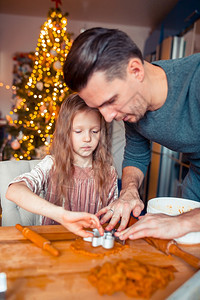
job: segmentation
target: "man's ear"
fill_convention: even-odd
[[[144,66],[143,64],[139,58],[131,58],[129,61],[127,69],[127,72],[132,75],[134,75],[137,80],[142,81],[143,81],[144,77]]]

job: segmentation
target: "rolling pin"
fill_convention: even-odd
[[[199,269],[200,267],[200,259],[186,252],[179,248],[175,240],[163,239],[154,238],[150,237],[145,237],[144,240],[151,245],[162,252],[168,255],[170,255],[171,254],[181,258],[182,259],[193,267],[197,269]]]
[[[21,226],[20,224],[16,224],[15,227],[23,234],[25,238],[29,239],[31,241],[39,247],[47,251],[54,256],[58,256],[59,255],[59,251],[51,245],[51,242],[43,237],[39,234],[32,230],[26,227]]]
[[[157,249],[167,255],[169,255],[171,254],[181,258],[182,259],[193,267],[197,269],[199,269],[200,267],[200,259],[186,252],[179,248],[175,240],[165,239],[161,239],[150,237],[147,237],[143,238],[145,241]],[[129,223],[128,222],[128,227],[136,223],[137,221],[138,220],[132,217],[131,216]]]

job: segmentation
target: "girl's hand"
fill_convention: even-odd
[[[98,218],[94,215],[89,213],[83,212],[79,212],[65,211],[65,214],[63,215],[61,224],[70,231],[77,235],[81,236],[82,237],[89,237],[94,235],[84,230],[84,228],[97,228],[101,236],[102,235],[104,234],[104,231],[100,223]]]

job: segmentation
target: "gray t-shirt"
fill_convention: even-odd
[[[183,183],[183,192],[182,197],[190,199],[200,201],[200,53],[179,59],[153,62],[155,65],[159,66],[165,71],[168,82],[168,93],[167,98],[163,106],[159,109],[152,112],[148,111],[142,120],[136,123],[125,122],[126,138],[126,143],[123,166],[133,166],[138,167],[145,175],[148,164],[150,162],[151,142],[156,142],[174,151],[180,152],[184,153],[191,164],[190,169]]]

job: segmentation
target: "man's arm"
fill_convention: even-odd
[[[110,220],[109,224],[106,228],[106,230],[112,230],[117,223],[121,220],[120,227],[119,225],[118,231],[125,229],[128,223],[130,216],[131,212],[133,212],[134,216],[139,216],[144,206],[143,202],[140,198],[138,190],[144,178],[144,174],[145,174],[150,161],[150,152],[151,146],[150,141],[145,138],[135,130],[135,125],[125,121],[126,146],[125,147],[123,164],[122,183],[122,188],[119,199],[115,201],[111,204],[104,208],[100,210],[97,214],[98,217],[104,215],[101,220],[101,224],[103,224]]]
[[[151,237],[169,239],[177,238],[191,232],[196,232],[200,231],[200,208],[196,208],[188,212],[181,214],[177,216],[171,216],[163,214],[149,214],[149,213],[144,216],[139,217],[139,221],[133,225],[121,232],[116,233],[116,236],[119,236],[123,240],[128,238],[133,240],[146,237]]]
[[[126,167],[123,169],[122,180],[122,189],[120,193],[120,198],[130,200],[134,200],[134,207],[132,210],[133,214],[135,217],[139,216],[144,207],[143,201],[140,199],[139,190],[144,178],[144,176],[143,172],[139,169],[138,168],[129,166],[130,167]]]
[[[144,176],[143,172],[136,167],[128,166],[123,169],[122,178],[122,188],[119,199],[115,201],[106,207],[102,209],[96,214],[98,217],[104,215],[101,220],[101,224],[105,224],[109,219],[110,221],[109,225],[104,229],[108,230],[112,230],[121,218],[121,222],[118,231],[125,229],[128,223],[130,215],[132,211],[135,217],[139,216],[144,207],[142,200],[140,198],[138,190],[143,180]]]

